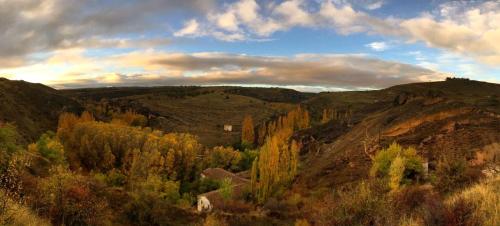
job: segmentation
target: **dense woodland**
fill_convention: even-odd
[[[468,117],[469,121],[448,128],[441,137],[451,133],[463,133],[468,129],[490,134],[487,145],[479,152],[469,152],[452,145],[439,143],[439,151],[430,145],[424,146],[411,145],[421,131],[433,129],[429,124],[407,123],[410,119],[401,111],[414,113],[413,106],[434,106],[426,120],[444,120],[435,116],[436,109],[449,112],[450,103],[440,102],[444,94],[430,96],[425,92],[424,96],[398,94],[395,99],[405,98],[406,105],[398,101],[376,102],[372,105],[362,105],[352,99],[335,100],[330,102],[347,104],[316,104],[324,95],[303,104],[298,104],[286,113],[257,122],[251,114],[239,115],[241,122],[240,143],[210,147],[202,144],[195,134],[162,131],[148,127],[152,118],[132,110],[96,111],[94,107],[80,114],[64,112],[59,115],[57,129],[41,134],[37,140],[26,145],[15,124],[7,122],[0,123],[0,225],[297,225],[484,225],[495,226],[500,224],[500,179],[495,170],[486,171],[498,163],[498,148],[495,144],[499,123],[493,111],[499,106],[478,98],[477,108],[486,110],[464,111],[460,117]],[[250,182],[240,198],[232,195],[231,180],[202,179],[199,173],[208,168],[220,168],[243,175],[248,175]],[[225,205],[210,212],[198,212],[196,208],[197,196],[219,188]],[[364,111],[373,111],[375,104],[382,110],[365,120],[360,119]],[[385,123],[385,136],[374,133]],[[412,131],[398,125],[415,125]],[[479,121],[466,128],[474,116]],[[378,122],[377,114],[382,116],[383,122]],[[393,110],[399,118],[392,118]],[[470,139],[467,132],[463,139]]]

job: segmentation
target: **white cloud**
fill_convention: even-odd
[[[390,48],[389,44],[388,44],[385,42],[374,42],[370,43],[365,45],[365,46],[370,48],[375,51],[384,51],[388,49],[389,48]]]
[[[384,4],[384,2],[380,0],[381,1],[375,1],[370,3],[366,3],[366,4],[365,8],[371,10],[375,10],[381,8]]]
[[[195,19],[191,19],[185,23],[183,28],[178,31],[174,33],[174,36],[197,36],[202,35],[201,31],[199,30],[199,26],[198,22]]]
[[[278,31],[283,31],[298,26],[314,28],[331,28],[344,35],[361,32],[386,36],[391,36],[407,42],[424,42],[427,46],[473,57],[480,62],[492,65],[500,65],[500,12],[500,2],[452,2],[442,4],[439,10],[423,13],[417,17],[404,19],[391,17],[379,18],[371,15],[367,12],[356,9],[353,5],[340,0],[327,0],[318,2],[314,1],[291,0],[273,4],[259,4],[254,0],[241,0],[227,6],[220,14],[229,15],[225,23],[218,22],[205,24],[206,29],[211,31],[204,34],[213,36],[218,39],[231,41],[252,40],[268,37]],[[366,1],[367,9],[377,9],[383,5],[384,1]],[[382,43],[373,43],[368,46],[377,51],[387,49]],[[226,38],[232,35],[238,38]],[[361,2],[355,2],[358,6]],[[247,9],[241,6],[249,6]]]

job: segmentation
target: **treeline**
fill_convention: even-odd
[[[0,179],[0,198],[7,200],[15,200],[21,205],[30,207],[39,215],[50,220],[54,225],[108,225],[115,219],[135,225],[162,225],[167,224],[182,225],[196,220],[199,216],[193,215],[189,210],[196,201],[196,195],[216,189],[220,186],[220,182],[200,179],[199,174],[206,167],[219,167],[236,171],[250,169],[252,159],[250,151],[240,152],[229,147],[204,148],[193,135],[178,133],[166,133],[137,125],[143,116],[132,112],[117,115],[109,122],[99,122],[87,111],[78,116],[70,113],[61,114],[57,131],[44,133],[38,141],[30,145],[25,149],[17,145],[17,135],[15,127],[8,125],[0,125],[0,168],[2,175]],[[4,215],[0,207],[0,221]],[[7,224],[11,221],[5,220],[0,223]]]
[[[295,131],[308,128],[310,123],[309,112],[299,106],[285,115],[280,117],[275,121],[268,122],[260,126],[258,130],[257,144],[264,143],[259,149],[259,156],[253,161],[251,173],[251,181],[252,191],[257,202],[263,204],[269,197],[283,194],[286,188],[294,178],[297,172],[300,145],[294,140],[290,139]],[[249,124],[250,120],[246,118],[243,125],[243,132],[251,126],[245,124]],[[243,142],[248,142],[248,137],[244,137]]]
[[[202,169],[219,167],[235,172],[251,170],[251,185],[238,207],[264,203],[268,198],[283,195],[297,173],[300,144],[291,139],[294,132],[309,127],[309,113],[305,109],[298,107],[285,115],[265,124],[265,129],[255,129],[252,118],[247,116],[242,130],[246,130],[241,141],[246,142],[244,150],[221,146],[212,148],[203,147],[194,135],[181,133],[168,133],[144,127],[145,117],[132,111],[120,113],[116,112],[107,122],[99,121],[91,113],[86,111],[79,115],[64,113],[60,115],[57,131],[42,134],[38,140],[25,148],[18,145],[18,136],[15,127],[7,124],[0,126],[0,198],[32,210],[37,215],[57,225],[108,225],[119,219],[123,224],[140,225],[183,225],[202,220],[190,210],[195,203],[197,195],[220,188],[223,193],[232,193],[231,183],[199,178]],[[3,211],[0,204],[0,223],[9,224],[13,222],[1,219],[7,211]],[[257,143],[260,136],[264,140],[262,144]]]

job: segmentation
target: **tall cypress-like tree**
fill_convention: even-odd
[[[242,130],[241,141],[243,145],[253,146],[255,139],[254,128],[253,119],[251,115],[246,115],[243,120],[242,126]]]

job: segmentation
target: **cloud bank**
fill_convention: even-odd
[[[397,18],[393,17],[381,18],[370,15],[360,7],[341,1],[323,0],[318,3],[314,1],[294,0],[284,1],[280,3],[259,4],[254,0],[239,0],[218,10],[208,12],[205,18],[191,20],[175,35],[188,37],[211,36],[219,40],[230,41],[238,41],[267,38],[277,32],[289,30],[295,27],[322,28],[332,29],[344,35],[360,32],[398,38],[407,42],[422,42],[429,46],[473,57],[479,61],[491,65],[500,64],[500,10],[500,2],[488,1],[472,1],[466,2],[454,1],[440,5],[438,9],[433,12],[425,12],[415,18]],[[376,1],[364,5],[365,10],[372,10],[380,8],[384,2]]]
[[[27,56],[34,53],[68,48],[87,47],[93,48],[98,46],[115,47],[121,47],[126,42],[131,45],[137,41],[139,45],[149,40],[139,37],[145,32],[165,29],[158,20],[168,13],[181,10],[187,12],[204,12],[214,5],[213,0],[143,0],[139,1],[121,0],[102,0],[98,1],[76,0],[0,0],[0,58],[1,56],[0,67],[12,67],[26,64]],[[140,36],[136,38],[116,38],[120,36]]]
[[[445,75],[434,71],[411,65],[381,60],[364,55],[310,54],[302,54],[291,57],[268,57],[210,52],[188,54],[182,53],[138,52],[122,55],[118,55],[101,62],[106,65],[112,65],[131,70],[127,73],[116,73],[109,71],[95,71],[92,67],[84,68],[85,65],[92,65],[92,59],[81,58],[82,63],[75,62],[78,73],[96,74],[92,77],[83,79],[76,74],[72,77],[65,76],[65,80],[56,79],[50,84],[59,88],[70,88],[96,86],[136,86],[163,85],[255,85],[323,87],[323,89],[368,89],[383,88],[398,84],[443,79]],[[53,68],[62,63],[56,57],[45,63],[54,63]],[[139,72],[133,73],[137,68],[141,68]],[[71,74],[68,70],[63,74]]]

